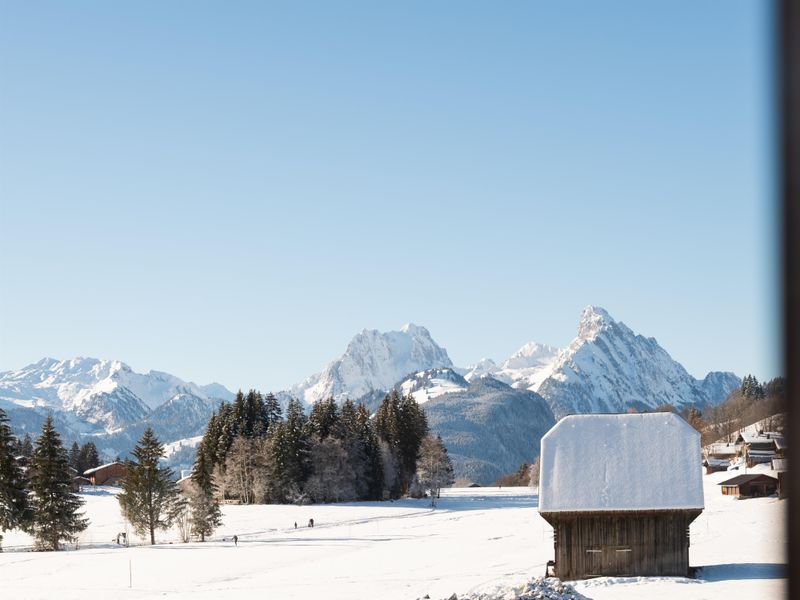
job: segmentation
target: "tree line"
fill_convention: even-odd
[[[289,401],[285,417],[275,397],[252,390],[246,394],[239,392],[232,403],[223,402],[211,417],[197,452],[190,483],[182,494],[172,470],[161,465],[165,448],[148,427],[125,462],[126,471],[118,501],[123,515],[137,534],[155,543],[155,532],[177,524],[184,542],[193,534],[203,541],[221,524],[220,502],[226,499],[247,503],[294,503],[392,499],[408,494],[420,497],[429,492],[434,506],[441,488],[453,484],[453,468],[441,438],[430,435],[426,415],[411,395],[387,394],[373,418],[363,405],[347,401],[339,405],[331,398],[315,403],[307,416],[298,400]],[[33,534],[39,549],[57,550],[61,542],[74,541],[89,523],[79,511],[84,501],[72,491],[74,474],[96,466],[99,460],[94,444],[73,444],[68,454],[49,416],[32,450],[27,470],[16,460],[21,442],[12,435],[5,413],[0,408],[0,532],[17,527]]]
[[[57,550],[62,541],[74,541],[79,533],[87,527],[88,522],[79,511],[83,503],[80,497],[72,492],[73,475],[70,469],[68,454],[53,426],[52,417],[46,419],[39,437],[31,448],[29,465],[24,469],[17,460],[19,443],[12,434],[6,413],[0,408],[0,550],[2,546],[2,531],[18,528],[31,533],[34,537],[37,549],[48,550]]]
[[[289,401],[284,414],[274,395],[251,390],[246,394],[239,392],[232,403],[223,403],[211,417],[197,452],[196,471],[199,464],[209,471],[220,498],[237,500],[242,503],[294,503],[394,499],[410,493],[419,493],[422,483],[418,474],[421,451],[431,446],[422,444],[430,434],[425,413],[411,396],[403,396],[394,391],[385,396],[372,419],[364,406],[346,399],[340,406],[332,397],[316,402],[306,416],[301,403],[296,398]],[[447,455],[439,439],[434,445]],[[436,472],[437,481],[443,477]]]
[[[704,407],[688,406],[678,409],[670,404],[662,404],[654,410],[661,412],[675,412],[680,415],[701,434],[701,445],[705,446],[718,440],[733,442],[736,434],[744,427],[763,420],[767,430],[782,432],[784,428],[783,414],[786,410],[785,381],[784,377],[777,377],[763,384],[751,373],[743,378],[739,388],[732,391],[720,405],[711,405]]]

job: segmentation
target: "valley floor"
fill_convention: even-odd
[[[236,598],[416,599],[428,594],[434,599],[519,584],[544,573],[546,561],[553,557],[552,530],[536,513],[537,496],[528,488],[480,488],[447,490],[434,511],[426,500],[305,506],[224,506],[224,525],[209,543],[178,544],[176,531],[159,535],[160,545],[123,548],[113,543],[117,533],[125,530],[113,489],[100,488],[84,494],[91,523],[79,542],[81,549],[54,553],[15,552],[31,542],[24,533],[7,532],[4,545],[8,551],[0,555],[0,588],[5,598],[25,599],[107,597],[141,599],[161,597]],[[732,475],[720,473],[704,477],[706,509],[691,527],[691,564],[703,567],[698,580],[675,578],[601,578],[576,583],[577,590],[594,599],[663,598],[699,599],[704,598],[780,598],[787,592],[784,570],[786,551],[785,516],[786,502],[771,498],[740,500],[721,495],[717,483]],[[305,527],[310,517],[317,523],[313,529]],[[239,537],[238,548],[230,539],[235,533]]]

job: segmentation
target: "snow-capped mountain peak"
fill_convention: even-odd
[[[595,306],[589,305],[582,311],[578,326],[578,331],[577,336],[579,340],[590,341],[594,340],[601,331],[607,330],[617,323],[605,309]]]
[[[364,329],[349,342],[343,355],[327,365],[323,371],[292,387],[289,393],[309,403],[332,396],[340,400],[346,398],[357,399],[376,390],[386,391],[408,374],[439,367],[452,367],[452,363],[446,351],[435,342],[426,328],[410,323],[405,325],[398,331],[379,332],[373,329]]]
[[[564,349],[560,351],[547,376],[536,389],[548,402],[556,418],[573,413],[602,412],[624,412],[632,408],[638,410],[651,409],[664,404],[676,406],[713,404],[722,401],[728,393],[739,384],[738,378],[731,373],[710,374],[705,380],[696,380],[653,339],[636,334],[622,322],[614,320],[603,308],[588,305],[582,312],[578,326],[577,337]]]
[[[23,408],[48,411],[61,414],[83,432],[99,428],[106,431],[116,430],[125,425],[146,418],[150,412],[157,409],[176,397],[187,396],[203,401],[210,400],[209,394],[201,387],[164,372],[152,371],[146,374],[136,373],[126,364],[118,360],[104,360],[88,357],[78,357],[67,360],[43,359],[19,370],[0,373],[0,404],[15,409]],[[207,387],[214,392],[214,397],[230,399],[233,394],[218,384]]]
[[[551,363],[553,359],[558,353],[558,349],[548,345],[534,342],[528,342],[502,363],[501,367],[503,370],[518,369],[522,369],[536,367],[541,367]]]

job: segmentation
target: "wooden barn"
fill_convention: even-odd
[[[721,486],[723,495],[731,495],[739,497],[764,497],[776,493],[778,486],[778,479],[762,473],[757,473],[753,474],[743,474],[717,484]]]
[[[126,472],[125,465],[120,462],[116,461],[111,463],[105,464],[92,469],[86,470],[82,475],[90,480],[92,485],[107,485],[111,486],[120,485],[125,476]]]
[[[704,509],[700,441],[700,435],[681,418],[673,413],[639,414],[572,415],[562,419],[542,438],[539,507],[540,515],[553,526],[555,554],[554,576],[567,580],[601,576],[689,576],[689,525]]]

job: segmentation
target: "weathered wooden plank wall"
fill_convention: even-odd
[[[700,514],[699,510],[679,511],[652,511],[616,513],[551,513],[542,515],[554,526],[556,575],[563,579],[574,579],[604,575],[634,576],[645,575],[660,575],[687,576],[689,569],[689,524]]]

